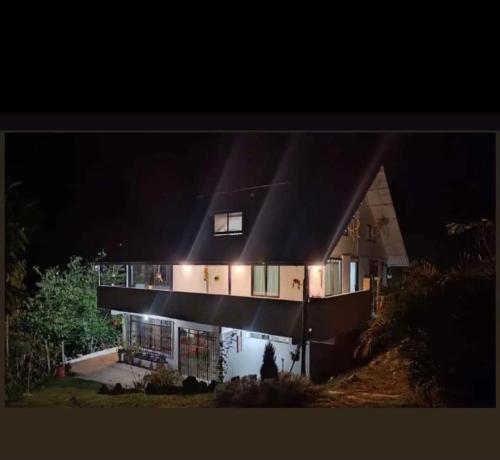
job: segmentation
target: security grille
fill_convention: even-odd
[[[172,358],[173,344],[173,321],[163,320],[152,318],[146,320],[140,317],[135,316],[131,316],[130,323],[130,344],[138,347],[159,352],[163,354],[168,358]]]
[[[219,346],[217,333],[202,331],[191,329],[179,328],[179,371],[182,375],[191,376],[208,381],[217,379],[218,375],[218,368]]]

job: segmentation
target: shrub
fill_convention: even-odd
[[[98,391],[98,394],[110,394],[110,391],[106,384],[102,384]]]
[[[118,395],[123,393],[124,391],[122,386],[120,383],[116,383],[116,384],[113,389],[112,389],[110,393],[114,395]]]
[[[182,383],[183,393],[186,394],[194,394],[199,392],[199,385],[198,381],[195,377],[191,376],[188,376]]]
[[[168,366],[159,363],[156,369],[144,375],[142,380],[144,387],[150,384],[158,386],[179,386],[181,379],[178,371]]]
[[[361,336],[361,344],[357,351],[366,357],[398,345],[404,358],[409,361],[408,372],[410,384],[417,398],[427,406],[468,407],[495,407],[495,340],[494,327],[495,271],[494,259],[483,259],[478,256],[463,256],[457,265],[445,271],[440,271],[428,263],[414,263],[406,272],[400,286],[387,290],[383,306],[378,313],[378,317],[370,322],[369,327]]]
[[[152,383],[148,383],[144,389],[145,394],[151,395],[166,394],[179,394],[182,392],[182,388],[178,386],[168,385],[159,385]]]
[[[258,381],[254,376],[247,376],[243,377],[238,381],[232,381],[217,387],[215,393],[215,404],[220,407],[302,407],[317,397],[319,390],[305,377],[287,373],[278,374],[278,379],[267,379]]]
[[[273,344],[269,341],[266,345],[263,356],[263,363],[260,370],[261,379],[278,379],[278,368],[275,361],[275,350]]]
[[[214,392],[218,384],[219,383],[215,380],[212,380],[208,386],[207,389],[208,392]]]

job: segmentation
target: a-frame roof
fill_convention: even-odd
[[[171,226],[168,238],[148,238],[146,229],[120,251],[109,255],[108,260],[133,262],[198,263],[316,263],[325,260],[331,252],[381,167],[384,155],[390,143],[387,136],[371,134],[345,134],[327,133],[279,135],[267,133],[263,134],[231,134],[235,141],[226,143],[228,147],[223,164],[212,181],[203,180],[213,186],[201,192],[197,191],[178,204],[183,213],[157,216],[160,224]],[[222,211],[243,211],[243,236],[213,236],[213,214]],[[198,141],[197,147],[203,155],[203,145]]]

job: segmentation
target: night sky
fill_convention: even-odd
[[[42,267],[65,264],[72,254],[92,258],[102,248],[112,255],[113,248],[134,238],[144,238],[144,229],[150,229],[152,237],[173,231],[168,221],[189,212],[185,205],[194,195],[213,190],[235,135],[213,134],[6,134],[6,181],[22,181],[20,192],[23,197],[36,200],[38,226],[32,234],[28,262]],[[397,215],[410,259],[427,259],[439,264],[452,264],[456,248],[445,230],[445,223],[477,220],[484,217],[494,220],[495,196],[495,138],[493,134],[400,134],[394,141],[384,163]],[[243,184],[250,184],[254,173],[257,178],[256,165],[249,162],[246,177],[241,178]],[[287,134],[275,134],[277,146],[286,144]],[[269,168],[273,168],[277,159],[270,155]]]

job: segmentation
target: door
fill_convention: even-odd
[[[187,376],[191,376],[208,381],[218,379],[218,361],[219,351],[218,334],[214,332],[209,332],[192,329],[179,328],[179,371],[181,375]]]

